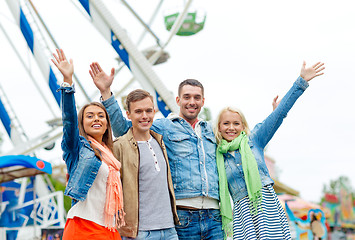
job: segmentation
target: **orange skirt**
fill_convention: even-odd
[[[74,217],[73,219],[68,219],[65,226],[63,234],[62,240],[79,240],[83,239],[108,240],[121,240],[120,234],[119,234],[117,230],[111,231],[106,228],[91,221],[83,219],[78,217]]]

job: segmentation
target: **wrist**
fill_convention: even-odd
[[[69,84],[70,84],[70,87],[73,83],[72,78],[70,77],[64,77],[63,82],[65,82]]]
[[[110,89],[100,92],[101,94],[102,100],[104,101],[111,97],[112,95],[112,93]]]

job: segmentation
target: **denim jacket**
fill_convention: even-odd
[[[282,123],[287,114],[297,100],[303,93],[308,86],[308,83],[303,78],[299,77],[294,83],[291,88],[282,99],[278,106],[263,122],[256,125],[249,135],[249,145],[253,153],[257,163],[261,181],[263,186],[269,185],[274,183],[269,174],[264,157],[264,149]],[[229,189],[231,195],[234,202],[236,202],[248,195],[242,166],[241,157],[239,150],[236,150],[234,156],[229,152],[224,155],[224,159]]]
[[[168,118],[155,119],[151,130],[163,136],[163,140],[165,144],[168,155],[176,199],[180,199],[204,196],[219,200],[218,179],[215,150],[216,150],[216,141],[210,124],[204,121],[199,122],[201,130],[201,138],[197,136],[190,124],[179,116],[169,115]],[[118,127],[113,127],[113,132],[116,137],[120,136],[126,133],[131,126],[131,122],[124,118],[116,100],[112,97],[102,102],[106,109],[110,117],[111,123]]]
[[[79,201],[84,201],[86,198],[88,190],[92,186],[102,162],[96,156],[88,141],[83,137],[79,135],[77,112],[76,109],[74,95],[75,91],[74,87],[60,87],[57,91],[61,90],[62,94],[62,105],[63,137],[61,145],[63,152],[63,158],[67,166],[67,171],[69,175],[69,179],[64,194],[72,198],[72,206],[76,204]]]

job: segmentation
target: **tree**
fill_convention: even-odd
[[[355,193],[351,185],[351,183],[350,179],[346,176],[341,176],[337,179],[333,180],[330,181],[329,185],[324,184],[323,187],[323,196],[321,202],[323,202],[325,194],[331,194],[336,196],[340,196],[340,191],[343,187],[344,188],[349,192],[352,193],[353,199],[355,195]]]

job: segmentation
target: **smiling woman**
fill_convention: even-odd
[[[120,235],[116,229],[124,224],[124,221],[122,185],[120,179],[120,171],[121,165],[112,154],[112,147],[113,143],[111,126],[108,115],[102,104],[94,102],[86,105],[81,109],[77,117],[72,78],[74,70],[73,61],[68,62],[62,50],[57,50],[57,55],[53,54],[55,60],[52,61],[62,74],[64,78],[64,82],[59,89],[62,95],[62,104],[63,136],[62,142],[63,158],[67,166],[69,178],[65,193],[72,198],[72,206],[68,213],[65,227],[63,235],[63,239],[74,239],[79,236],[84,239],[90,238],[101,239],[121,239]]]

